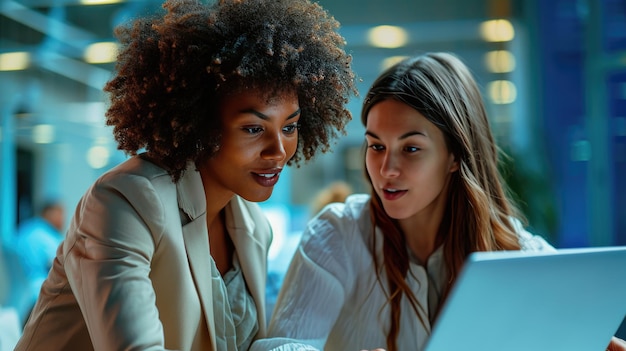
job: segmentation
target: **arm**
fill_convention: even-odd
[[[268,338],[256,341],[251,350],[300,350],[322,350],[346,299],[353,289],[354,273],[347,245],[356,227],[349,219],[340,217],[338,212],[327,211],[309,222],[287,272],[278,297],[269,328]]]
[[[144,177],[123,177],[107,184],[97,183],[83,199],[70,230],[74,238],[72,247],[66,247],[65,264],[66,273],[85,320],[95,349],[105,350],[124,349],[162,350],[164,343],[163,331],[155,301],[155,295],[150,278],[150,262],[155,249],[155,237],[159,238],[163,228],[158,220],[164,221],[163,206],[153,187]]]

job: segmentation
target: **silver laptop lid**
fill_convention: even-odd
[[[473,253],[468,259],[440,314],[427,345],[426,351],[474,350],[479,351],[553,351],[557,350],[580,351],[604,350],[626,315],[626,247],[599,247],[595,248],[563,249],[552,252],[528,252],[514,251]]]

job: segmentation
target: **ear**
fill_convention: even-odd
[[[459,170],[459,162],[456,157],[453,153],[450,153],[449,158],[449,172],[451,173],[455,172]]]

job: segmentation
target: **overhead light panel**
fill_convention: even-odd
[[[54,142],[55,136],[55,130],[54,126],[47,124],[40,124],[34,126],[32,130],[32,141],[37,144],[49,144]]]
[[[516,100],[517,96],[517,90],[515,85],[513,82],[506,80],[496,80],[488,83],[487,89],[488,95],[491,101],[495,104],[508,104],[512,103]]]
[[[124,0],[80,0],[80,4],[83,5],[102,5],[111,4],[120,3]]]
[[[405,46],[409,40],[409,36],[406,30],[400,27],[396,26],[385,25],[381,25],[370,29],[367,36],[368,37],[368,41],[372,46],[382,48],[396,48]]]
[[[381,70],[385,70],[405,59],[408,57],[406,56],[398,55],[400,56],[394,56],[388,57],[383,60],[381,64]]]
[[[0,54],[0,71],[8,71],[23,70],[28,68],[30,64],[30,54],[26,52],[11,52]]]
[[[105,167],[109,163],[110,155],[111,157],[109,150],[105,146],[99,145],[94,145],[88,149],[86,156],[87,162],[92,169],[99,169]]]
[[[501,42],[512,41],[515,35],[514,27],[509,20],[503,19],[487,20],[481,24],[480,29],[481,35],[483,39],[489,42]]]
[[[486,67],[490,72],[495,73],[505,73],[512,72],[515,68],[516,64],[515,57],[510,51],[506,50],[496,50],[485,53],[485,63]]]
[[[117,43],[113,42],[99,42],[90,45],[86,48],[83,55],[84,59],[87,63],[97,64],[102,63],[109,63],[115,61],[118,53],[118,47]]]

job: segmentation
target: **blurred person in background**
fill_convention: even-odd
[[[17,312],[14,308],[10,307],[4,307],[0,305],[0,351],[13,351],[20,337],[22,328],[19,319]]]
[[[16,308],[7,304],[11,295],[10,289],[14,288],[14,284],[12,281],[10,271],[16,268],[10,265],[6,258],[6,247],[0,240],[0,351],[13,351],[16,344],[21,334],[22,327],[18,313]]]
[[[12,291],[13,302],[18,312],[21,321],[25,321],[36,301],[42,284],[46,278],[56,255],[57,249],[64,237],[63,231],[65,227],[65,207],[61,201],[51,200],[42,205],[37,215],[19,223],[15,237],[7,255],[16,257],[19,267],[13,266],[14,271],[10,273],[13,278],[13,285],[12,289],[21,291]],[[20,281],[25,281],[27,286],[23,287]],[[23,274],[23,277],[17,277],[16,274]]]
[[[166,0],[163,14],[142,18],[116,29],[122,45],[114,77],[104,86],[112,101],[105,115],[120,148],[132,156],[96,180],[79,201],[67,233],[16,350],[246,350],[254,339],[266,336],[265,291],[268,252],[272,238],[271,225],[256,202],[268,200],[284,166],[309,160],[318,152],[328,151],[332,139],[344,131],[352,116],[346,107],[350,97],[357,94],[350,56],[344,50],[345,41],[338,33],[339,23],[318,4],[305,0],[223,0],[206,4],[193,0]]]
[[[17,312],[14,308],[10,307],[4,307],[0,304],[0,351],[13,351],[20,337],[22,328],[19,319]]]
[[[373,84],[365,98],[362,114],[366,142],[365,161],[366,174],[371,187],[371,194],[353,194],[343,203],[330,205],[309,222],[284,280],[268,330],[268,339],[256,341],[251,350],[359,350],[383,348],[389,351],[424,349],[432,327],[469,254],[478,251],[514,250],[556,250],[542,238],[526,231],[522,225],[522,216],[509,198],[498,169],[499,152],[492,134],[480,92],[470,71],[460,59],[450,53],[430,53],[407,59],[383,72]],[[610,350],[621,350],[622,341],[614,338]]]

